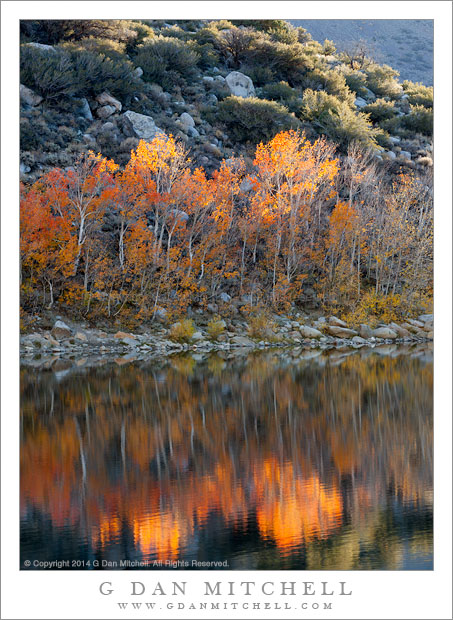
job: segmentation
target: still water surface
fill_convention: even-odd
[[[218,561],[230,569],[395,569],[432,569],[432,380],[432,354],[424,348],[375,350],[277,353],[269,352],[247,355],[176,356],[159,362],[118,360],[96,365],[59,361],[46,370],[25,365],[21,371],[21,559],[33,561],[69,560],[69,568],[89,568],[109,562],[108,568],[135,567],[134,563],[149,561],[148,567],[161,570],[172,563]]]

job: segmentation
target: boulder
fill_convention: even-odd
[[[410,332],[414,334],[417,334],[421,332],[422,331],[420,328],[413,325],[407,322],[405,322],[401,324],[401,327]]]
[[[367,101],[361,97],[357,97],[354,102],[355,106],[359,108],[359,109],[364,107],[367,105]]]
[[[106,91],[97,96],[96,99],[100,106],[112,106],[116,111],[120,112],[122,109],[122,103],[115,98]]]
[[[180,121],[184,129],[187,130],[194,127],[195,126],[195,122],[191,115],[186,112],[183,112],[180,117]]]
[[[189,218],[189,215],[185,212],[179,209],[172,209],[171,213],[175,218],[177,220],[181,222],[187,222]]]
[[[323,333],[317,329],[308,326],[302,325],[299,329],[300,333],[304,338],[317,339],[323,337]]]
[[[34,42],[33,42],[26,44],[32,47],[34,47],[43,51],[51,52],[55,53],[57,52],[53,46],[45,44]]]
[[[388,327],[380,327],[374,330],[372,335],[377,338],[389,339],[393,339],[397,338],[397,333],[393,330]]]
[[[396,159],[396,153],[392,151],[388,151],[384,153],[387,157],[387,158],[392,160]]]
[[[114,130],[115,129],[115,125],[113,122],[109,121],[105,123],[104,122],[101,128],[101,133],[107,133]]]
[[[329,325],[334,326],[345,328],[349,327],[348,326],[345,322],[341,320],[334,316],[330,316],[328,320]]]
[[[215,314],[218,312],[218,308],[217,304],[213,303],[209,303],[207,306],[208,313],[209,312],[213,314]]]
[[[77,100],[79,102],[80,106],[77,111],[78,115],[81,116],[87,120],[92,121],[93,119],[92,113],[90,107],[86,98],[82,98]]]
[[[341,338],[350,338],[359,334],[354,330],[333,325],[329,325],[328,330],[330,334],[336,337]]]
[[[424,322],[415,320],[413,319],[406,319],[406,322],[415,327],[422,328],[423,328],[424,324]]]
[[[244,193],[248,193],[252,191],[253,191],[254,187],[255,187],[253,183],[250,179],[246,177],[242,181],[240,185],[240,191]]]
[[[406,159],[411,160],[411,153],[409,151],[401,150],[400,152],[400,156]]]
[[[87,340],[87,337],[85,333],[78,331],[75,335],[75,339],[80,340],[84,342],[88,341]]]
[[[160,128],[156,126],[152,117],[141,114],[131,111],[127,111],[121,116],[129,121],[132,130],[136,137],[151,142],[157,135],[165,136],[164,132]]]
[[[369,89],[365,87],[361,87],[365,94],[363,95],[369,100],[374,101],[376,100],[376,96],[374,92]]]
[[[373,336],[373,332],[371,328],[367,325],[365,324],[361,324],[359,328],[359,333],[362,338],[368,339],[372,337]]]
[[[194,127],[189,127],[187,130],[187,136],[192,138],[199,137],[200,135],[199,131]]]
[[[96,113],[96,114],[100,119],[104,119],[108,118],[116,112],[116,110],[114,106],[113,106],[108,105],[97,108]]]
[[[43,101],[43,97],[42,97],[29,88],[22,84],[20,84],[20,100],[28,105],[32,107],[39,105]]]
[[[226,76],[225,80],[229,88],[232,95],[245,98],[251,97],[255,95],[255,89],[251,78],[238,71],[233,71]]]
[[[124,331],[119,331],[115,333],[114,338],[123,340],[129,338],[134,338],[134,336],[132,334],[123,332]]]
[[[255,343],[250,339],[246,336],[236,335],[231,340],[231,344],[244,347],[253,347]]]
[[[354,336],[351,341],[359,345],[367,344],[367,340],[360,336]]]
[[[198,331],[197,331],[193,333],[192,338],[193,341],[200,341],[204,339],[202,332]]]
[[[214,93],[210,93],[206,98],[206,103],[210,105],[215,105],[218,103],[218,99],[216,95]]]
[[[393,322],[389,324],[389,328],[396,332],[399,337],[402,338],[410,338],[411,334],[408,330]]]
[[[138,343],[132,335],[129,335],[128,337],[121,339],[121,344],[124,344],[130,347],[134,347],[134,348],[138,346]]]
[[[224,303],[229,303],[232,299],[232,297],[228,294],[224,292],[222,292],[221,294],[220,292],[219,299]]]
[[[51,331],[52,336],[58,340],[70,337],[72,335],[72,331],[69,326],[65,324],[62,320],[57,320],[54,325]]]
[[[433,340],[434,336],[434,332],[432,331],[431,331],[427,333],[426,336],[428,339]]]
[[[31,170],[30,166],[28,166],[22,162],[21,162],[19,167],[20,175],[23,175],[29,173]]]
[[[142,77],[143,73],[143,69],[139,66],[140,67],[136,67],[134,71],[135,76],[139,78]]]

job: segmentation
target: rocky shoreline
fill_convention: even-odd
[[[40,329],[20,337],[20,353],[22,358],[41,356],[69,356],[104,355],[134,357],[141,356],[168,355],[188,351],[205,352],[264,349],[278,347],[295,347],[303,349],[318,349],[375,347],[383,345],[425,343],[433,340],[433,314],[420,315],[417,319],[407,319],[402,323],[379,324],[375,329],[363,323],[358,329],[352,329],[343,321],[334,316],[311,318],[298,314],[293,317],[273,316],[271,325],[259,334],[254,333],[248,321],[237,319],[218,320],[219,333],[214,336],[209,334],[208,317],[198,317],[193,331],[183,343],[174,339],[175,327],[180,326],[179,322],[170,327],[157,324],[141,329],[140,334],[123,331],[109,332],[58,318],[51,329]]]

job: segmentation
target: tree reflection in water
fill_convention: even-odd
[[[393,569],[432,568],[432,364],[422,355],[397,353],[382,355],[365,350],[349,355],[336,351],[307,360],[270,352],[229,358],[215,354],[197,363],[191,354],[158,362],[113,363],[58,372],[24,367],[21,372],[21,550],[24,558],[35,559],[228,560],[230,568],[253,569]]]

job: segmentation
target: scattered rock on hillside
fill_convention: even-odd
[[[22,84],[20,84],[20,97],[21,101],[30,106],[34,107],[38,105],[43,101],[42,97],[29,88]]]
[[[44,51],[52,52],[56,53],[57,51],[53,46],[40,43],[36,42],[31,42],[26,45],[28,45]]]
[[[77,111],[78,115],[81,116],[87,120],[92,121],[93,119],[92,113],[90,107],[86,98],[81,98],[75,100],[80,106]]]
[[[328,320],[329,325],[343,328],[347,328],[348,327],[347,323],[334,316],[330,316]]]
[[[314,328],[308,326],[302,325],[299,329],[301,335],[305,338],[319,338],[323,337],[323,333],[320,331]]]
[[[121,112],[122,108],[122,103],[115,98],[106,91],[104,92],[97,96],[96,99],[100,106],[110,106],[114,107],[115,111]]]
[[[359,334],[354,330],[348,328],[340,327],[333,325],[329,325],[328,329],[330,333],[334,336],[341,338],[350,338]]]
[[[96,113],[97,116],[101,119],[105,119],[109,117],[114,114],[116,110],[114,106],[113,106],[108,105],[97,108]]]
[[[52,336],[58,340],[70,337],[72,333],[71,328],[61,320],[57,320],[54,325],[51,331]]]
[[[251,78],[238,71],[233,71],[226,76],[225,80],[229,88],[232,95],[245,98],[251,97],[255,95],[255,89]]]
[[[254,342],[250,339],[248,337],[237,335],[238,336],[234,336],[231,340],[231,343],[239,346],[246,347],[252,347],[254,346]]]
[[[164,132],[158,127],[156,125],[152,117],[131,111],[127,111],[121,116],[129,121],[132,130],[137,138],[143,139],[147,141],[151,141],[158,135],[165,136]]]
[[[359,328],[359,333],[361,337],[366,339],[370,338],[373,334],[373,333],[370,327],[366,324],[361,324]]]
[[[367,104],[366,100],[361,97],[357,97],[354,102],[355,106],[359,108],[362,108],[366,106]]]
[[[184,129],[187,130],[194,127],[195,126],[195,122],[191,115],[186,112],[185,112],[181,114],[180,119],[179,119]]]
[[[393,339],[397,338],[397,333],[391,329],[387,327],[380,327],[374,330],[373,331],[373,336],[379,338],[389,339]]]

